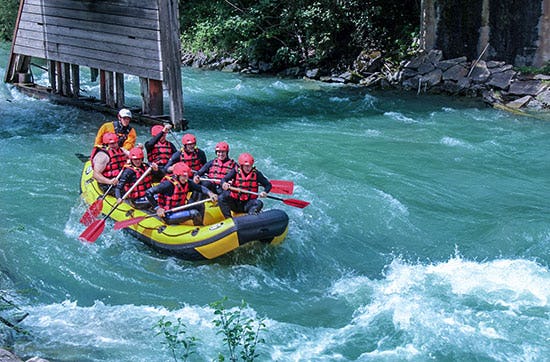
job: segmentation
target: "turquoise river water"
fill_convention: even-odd
[[[97,128],[108,118],[101,114],[27,98],[3,82],[0,86],[0,286],[28,316],[20,323],[29,335],[13,335],[8,342],[19,356],[40,356],[53,361],[171,361],[171,354],[152,328],[161,317],[186,322],[188,334],[200,338],[192,361],[211,361],[226,350],[212,321],[215,317],[209,303],[225,298],[228,309],[247,301],[246,315],[266,319],[265,344],[260,344],[258,361],[550,361],[550,122],[503,113],[475,101],[406,93],[374,92],[365,89],[297,80],[254,77],[184,68],[183,72],[185,113],[199,146],[212,158],[215,142],[227,140],[233,157],[246,150],[255,156],[258,168],[271,178],[295,182],[294,198],[312,202],[306,209],[293,208],[274,200],[265,200],[266,208],[283,208],[290,215],[290,232],[281,246],[253,245],[210,262],[190,262],[159,254],[125,233],[112,230],[112,221],[93,245],[77,240],[84,227],[78,221],[86,208],[79,196],[79,178],[83,164],[73,154],[90,152]],[[126,104],[139,108],[138,80],[128,77]],[[0,76],[4,76],[8,52],[3,45],[0,60]],[[148,127],[137,125],[138,141],[147,141]],[[83,92],[98,94],[97,84],[82,84]],[[34,68],[36,81],[45,82],[39,69]]]

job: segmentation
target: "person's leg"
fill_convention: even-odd
[[[248,200],[244,207],[244,212],[250,214],[257,214],[261,211],[263,207],[263,203],[261,200],[257,199],[251,199],[249,200]]]

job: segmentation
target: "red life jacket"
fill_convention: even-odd
[[[185,152],[183,148],[182,147],[181,152],[180,161],[182,161],[186,163],[192,170],[197,171],[203,166],[203,164],[199,158],[199,153],[197,149],[196,149],[191,153],[189,154]]]
[[[163,178],[161,182],[167,181],[171,182],[174,187],[173,194],[170,196],[159,193],[157,202],[159,207],[163,208],[165,210],[171,209],[178,206],[185,205],[187,202],[187,197],[189,190],[189,183],[187,182],[183,184],[179,182],[177,175],[168,175]]]
[[[158,142],[154,145],[152,150],[147,156],[149,163],[155,162],[160,166],[165,166],[173,153],[170,143],[166,140],[164,143]]]
[[[236,164],[234,160],[230,159],[225,160],[227,161],[222,161],[217,158],[213,160],[212,165],[209,170],[208,173],[208,177],[214,179],[222,179],[230,170],[234,168]]]
[[[152,179],[151,174],[148,174],[132,191],[128,197],[131,199],[137,199],[145,196],[146,190],[151,187]],[[128,168],[133,170],[136,177],[136,181],[142,176],[147,169],[146,165],[142,163],[141,167],[137,167],[132,164],[128,164],[123,168]],[[124,191],[127,192],[133,184],[126,183],[124,186]]]
[[[93,159],[98,152],[105,152],[109,157],[109,161],[102,173],[103,176],[110,178],[117,177],[122,170],[126,163],[127,157],[121,148],[115,150],[107,146],[96,146],[92,151],[91,158],[92,162],[92,166],[94,168]]]
[[[236,171],[236,176],[233,182],[233,186],[239,188],[249,191],[254,192],[258,192],[259,185],[257,181],[257,175],[256,170],[254,167],[248,175],[245,175],[240,166]],[[231,190],[230,195],[231,197],[242,201],[246,201],[250,199],[254,199],[259,196],[251,194],[243,193],[236,191]]]

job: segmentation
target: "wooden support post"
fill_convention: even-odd
[[[170,108],[170,117],[174,126],[179,129],[187,127],[182,118],[183,112],[183,98],[181,86],[182,82],[181,75],[181,55],[179,33],[178,0],[165,0],[159,2],[159,18],[161,42],[161,52],[163,60],[163,78],[169,96]]]
[[[79,65],[73,64],[71,64],[71,88],[72,96],[76,98],[78,98],[80,94],[79,92],[80,90],[80,82],[79,69]]]
[[[105,72],[104,70],[100,70],[100,99],[102,103],[106,103],[106,77]]]
[[[147,115],[151,114],[150,113],[150,100],[149,83],[147,78],[140,77],[140,91],[142,102],[142,114]]]
[[[125,96],[124,79],[124,74],[120,73],[116,73],[115,76],[116,98],[116,107],[119,109],[124,107]]]
[[[57,88],[56,79],[56,62],[51,60],[49,61],[48,62],[48,73],[50,86],[52,93],[56,93]]]
[[[108,106],[113,108],[116,106],[114,90],[114,76],[113,72],[107,71],[105,71],[105,95],[106,97],[105,102]]]
[[[59,94],[63,94],[62,74],[62,66],[61,62],[56,62],[56,87],[57,91]]]
[[[149,84],[150,106],[150,115],[157,116],[163,114],[163,94],[162,81],[151,79],[149,79]]]
[[[63,73],[62,72],[63,95],[67,96],[71,96],[71,83],[70,78],[71,68],[69,63],[62,63],[62,67]]]
[[[99,69],[97,68],[90,68],[90,81],[92,82],[96,82],[99,74]]]

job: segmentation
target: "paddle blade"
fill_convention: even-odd
[[[95,221],[97,217],[101,212],[103,205],[103,199],[99,199],[94,202],[87,210],[83,215],[80,220],[80,224],[81,223],[88,226],[89,225]]]
[[[134,225],[140,222],[147,217],[145,216],[141,216],[139,217],[133,218],[125,220],[115,222],[114,227],[115,230],[123,229],[132,225]]]
[[[291,195],[293,192],[294,187],[294,183],[292,181],[278,180],[271,180],[272,188],[269,192],[273,193]]]
[[[310,203],[306,201],[294,199],[284,199],[283,202],[284,203],[291,206],[299,208],[303,208],[307,207]]]
[[[97,220],[95,221],[89,226],[80,234],[79,239],[82,241],[86,241],[92,243],[96,241],[103,231],[105,227],[105,219],[100,219],[102,220]]]

